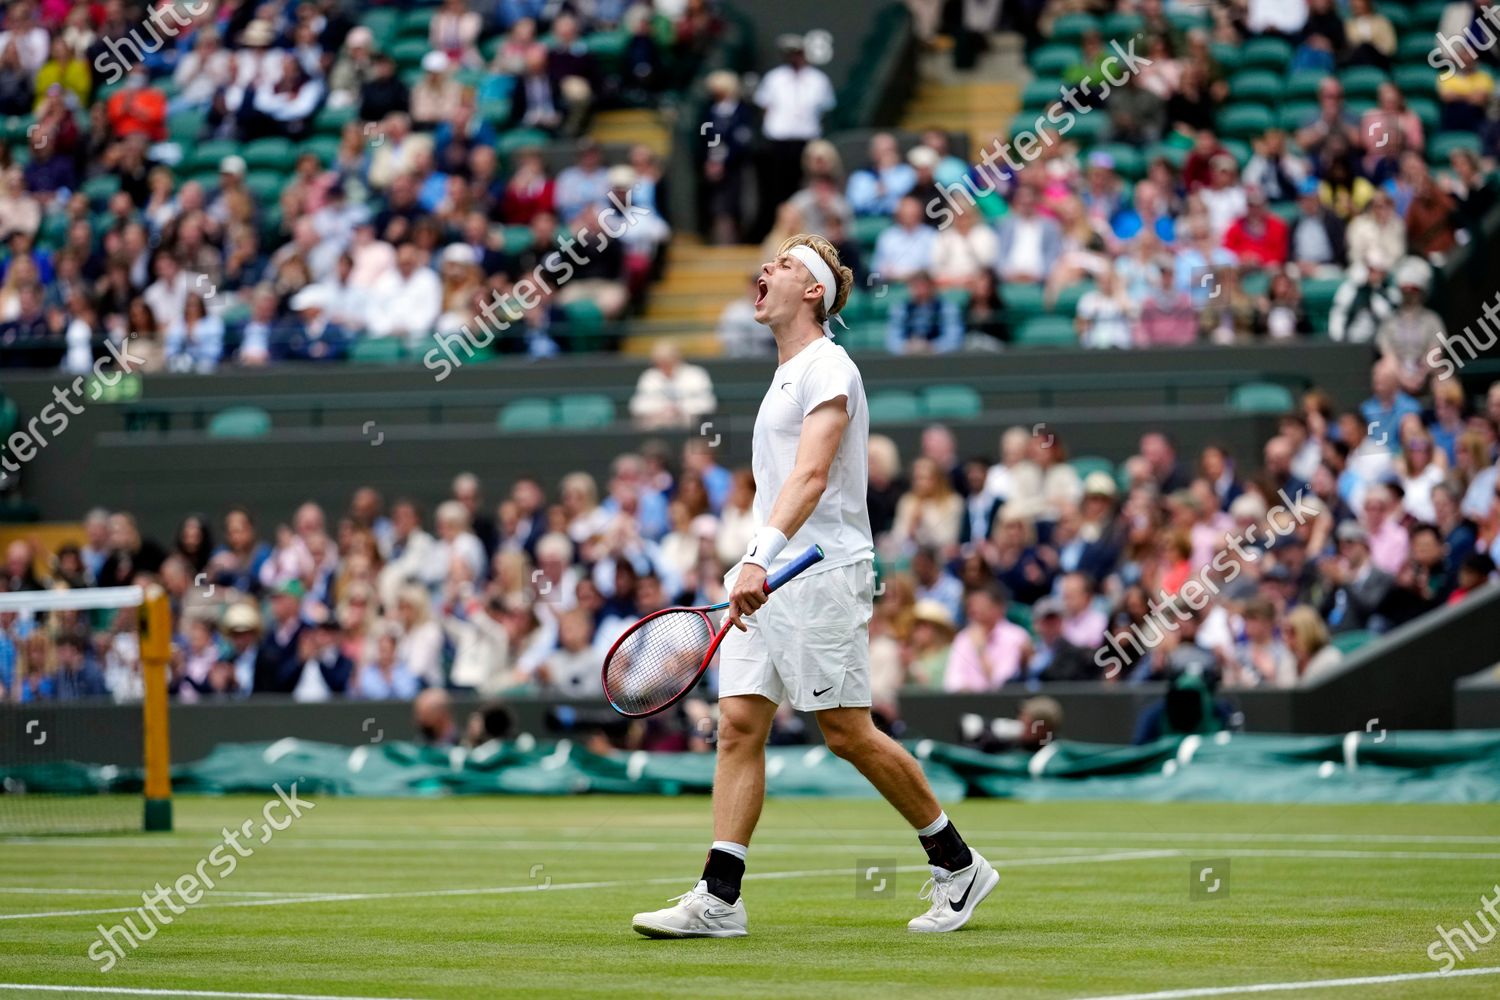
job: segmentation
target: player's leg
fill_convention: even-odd
[[[966,923],[976,907],[993,891],[999,880],[998,872],[977,851],[971,850],[941,807],[916,760],[899,744],[874,726],[868,707],[838,707],[817,712],[817,718],[830,752],[851,762],[913,827],[926,853],[933,875],[929,884],[932,902],[928,912],[909,922],[910,931],[954,931]]]
[[[675,899],[675,906],[634,916],[633,929],[649,937],[729,937],[747,934],[747,918],[740,890],[748,844],[761,813],[765,782],[765,744],[778,706],[786,693],[769,660],[763,623],[751,617],[744,632],[732,629],[719,649],[720,722],[713,798],[714,836],[701,878],[692,890]]]

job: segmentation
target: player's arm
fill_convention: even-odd
[[[813,513],[827,485],[831,468],[849,420],[846,396],[840,395],[824,401],[807,414],[802,424],[794,467],[774,501],[768,524],[782,536],[782,543],[796,533]],[[743,563],[730,595],[730,617],[735,626],[743,629],[740,618],[753,612],[765,603],[764,584],[767,576],[765,567],[748,561]]]

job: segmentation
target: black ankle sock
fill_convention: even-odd
[[[919,836],[919,840],[926,852],[930,864],[954,872],[968,867],[972,862],[972,853],[951,821],[930,836]]]
[[[740,898],[740,888],[745,868],[745,861],[723,850],[711,849],[708,855],[702,877],[707,884],[708,892],[732,906]]]

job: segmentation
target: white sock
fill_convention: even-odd
[[[748,849],[747,845],[724,841],[715,841],[711,843],[711,850],[717,850],[731,855],[742,861],[746,860]]]
[[[950,823],[949,819],[945,811],[940,811],[939,815],[932,823],[916,832],[919,837],[930,837]]]

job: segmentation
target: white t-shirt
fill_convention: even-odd
[[[753,432],[752,469],[756,485],[753,515],[756,526],[767,525],[777,497],[794,468],[804,418],[821,404],[843,395],[850,420],[830,468],[828,483],[815,509],[770,567],[773,574],[814,544],[822,546],[826,558],[807,572],[815,573],[873,558],[873,541],[867,508],[869,415],[861,375],[844,349],[827,338],[820,338],[777,369],[758,412]]]

